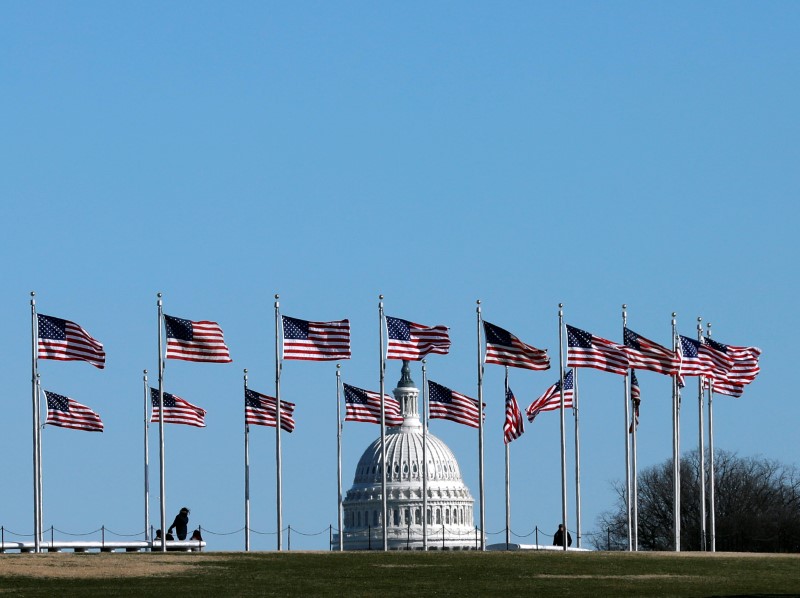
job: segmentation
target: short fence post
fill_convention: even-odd
[[[289,524],[288,529],[288,537],[287,550],[290,551],[291,551],[291,527]]]
[[[329,551],[331,551],[333,550],[332,545],[332,524],[329,524]]]
[[[53,547],[54,537],[54,527],[55,526],[51,525],[51,548]]]
[[[535,526],[535,535],[537,550],[540,550],[539,541],[538,530],[538,526],[539,525]]]
[[[607,530],[607,550],[611,551],[610,550],[610,527],[608,527]]]
[[[5,544],[4,539],[4,527],[0,526],[0,547],[2,547],[4,551],[4,544]]]
[[[442,529],[442,549],[445,550],[445,526],[443,522]]]
[[[410,531],[411,525],[410,521],[409,521],[407,533],[407,550],[410,550]]]
[[[478,527],[476,524],[475,529],[475,550],[478,550]]]
[[[371,550],[371,527],[372,526],[368,525],[368,550]]]
[[[102,525],[101,528],[101,544],[103,548],[104,546],[105,536],[105,532],[104,525]]]

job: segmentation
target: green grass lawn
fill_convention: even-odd
[[[395,596],[614,596],[800,596],[800,555],[756,556],[599,552],[577,553],[541,552],[434,552],[362,553],[199,553],[183,559],[180,570],[166,574],[148,570],[151,554],[69,554],[49,555],[58,569],[67,570],[70,564],[85,565],[84,571],[96,568],[104,577],[84,573],[83,577],[60,577],[4,574],[4,558],[36,560],[40,555],[0,555],[0,595],[39,596],[65,595],[124,596],[162,595],[167,596]],[[122,576],[121,571],[141,569],[134,577]],[[170,554],[159,557],[169,560]]]

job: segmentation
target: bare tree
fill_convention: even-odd
[[[715,451],[716,519],[716,548],[720,551],[800,552],[800,472],[797,467],[758,457],[740,457],[733,452]],[[672,460],[642,470],[639,475],[638,519],[639,548],[643,550],[674,550]],[[700,524],[699,453],[693,450],[681,459],[681,550],[701,550]],[[616,550],[627,548],[627,520],[624,482],[613,482],[619,500],[614,508],[600,515],[597,522],[599,531],[591,535],[595,548]],[[710,536],[710,526],[707,521],[706,527]],[[707,518],[711,510],[707,507]]]

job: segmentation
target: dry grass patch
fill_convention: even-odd
[[[25,554],[0,556],[0,577],[13,576],[44,578],[81,579],[130,578],[139,577],[163,576],[187,573],[199,564],[197,556],[180,554],[171,555],[108,553],[90,554],[54,553],[52,554]],[[204,556],[202,562],[207,563],[215,558]]]

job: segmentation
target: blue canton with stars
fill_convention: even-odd
[[[452,391],[449,389],[435,382],[428,380],[429,400],[435,402],[447,404],[452,404],[453,402]]]
[[[285,339],[307,340],[309,333],[309,322],[304,320],[293,318],[286,316],[282,316],[283,324],[283,334]]]
[[[491,344],[512,347],[512,335],[507,331],[499,327],[484,321],[483,323],[486,336],[486,342]]]
[[[46,391],[46,395],[48,407],[50,409],[66,412],[70,412],[69,403],[69,399],[66,397],[55,393],[47,392]]]
[[[727,354],[728,352],[728,346],[713,340],[710,338],[706,337],[705,342],[712,348],[722,353]]]
[[[60,340],[66,340],[66,320],[45,315],[37,314],[38,328],[38,336],[43,339]]]
[[[641,346],[639,342],[639,336],[634,332],[626,327],[624,330],[624,345],[635,349],[641,351]]]
[[[386,316],[388,337],[391,339],[402,341],[411,341],[409,322],[401,319],[388,316]]]
[[[587,348],[587,349],[592,347],[592,334],[577,328],[567,325],[568,341],[568,345],[571,347]]]
[[[175,317],[164,315],[166,331],[167,337],[185,341],[193,341],[193,329],[191,321]]]
[[[163,404],[165,408],[170,407],[176,407],[177,405],[174,396],[164,391],[163,396]],[[151,388],[151,398],[153,407],[159,407],[159,393],[158,389]]]
[[[697,358],[699,353],[698,354],[698,350],[700,345],[699,341],[681,335],[680,338],[683,356],[690,358]]]
[[[349,403],[362,404],[368,404],[369,400],[367,393],[364,390],[344,384],[344,389],[345,401]]]
[[[247,389],[245,392],[245,398],[246,406],[253,408],[262,409],[262,401],[254,391]]]

